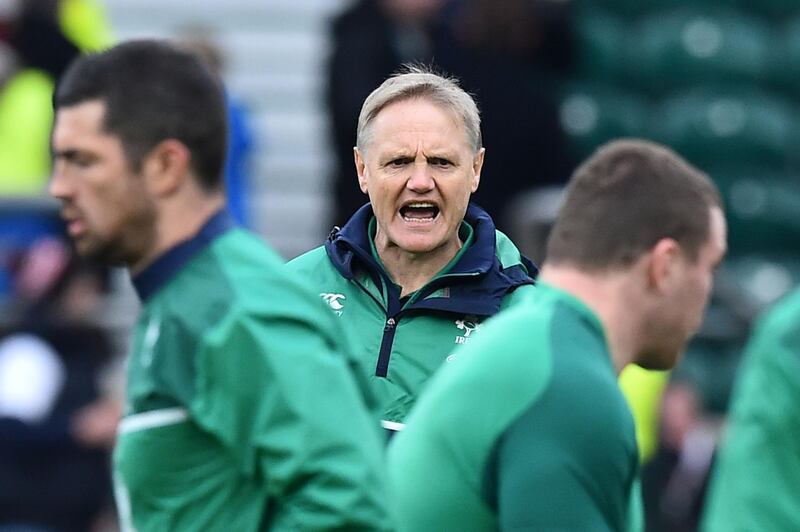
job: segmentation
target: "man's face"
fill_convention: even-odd
[[[372,133],[364,152],[356,150],[356,163],[361,190],[369,196],[377,221],[376,247],[380,250],[395,247],[411,254],[450,253],[454,256],[459,247],[458,230],[466,211],[470,196],[478,187],[483,159],[483,148],[475,155],[469,144],[463,123],[454,113],[424,99],[412,99],[393,103],[381,110],[371,123]]]
[[[641,364],[654,369],[665,369],[674,366],[685,349],[687,343],[700,327],[713,285],[714,272],[723,259],[727,249],[727,228],[723,212],[719,207],[713,207],[709,212],[710,220],[709,237],[701,248],[695,261],[690,260],[684,253],[678,258],[676,283],[670,293],[665,296],[663,307],[655,319],[659,322],[660,334],[654,335],[660,339],[661,347],[653,350],[656,360],[649,364]]]
[[[49,188],[50,193],[62,203],[61,214],[67,225],[68,234],[74,241],[79,254],[99,259],[110,264],[121,265],[133,265],[147,253],[154,240],[155,207],[142,177],[131,170],[118,137],[101,131],[106,106],[102,101],[93,100],[58,109],[51,141],[54,156],[53,171]]]

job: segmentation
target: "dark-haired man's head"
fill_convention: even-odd
[[[175,139],[186,145],[192,155],[192,167],[199,182],[209,190],[221,186],[227,138],[226,108],[223,91],[219,81],[195,55],[163,41],[142,40],[126,42],[106,51],[81,57],[71,65],[59,81],[54,94],[54,108],[56,112],[63,108],[94,100],[104,103],[103,130],[120,138],[129,161],[134,169],[138,169],[143,159],[154,146],[165,139]]]
[[[54,163],[49,192],[62,202],[62,216],[79,253],[114,264],[141,265],[166,242],[167,238],[159,234],[158,224],[165,224],[165,212],[202,212],[210,197],[218,204],[217,195],[224,201],[223,172],[227,133],[224,95],[218,79],[193,55],[162,41],[130,41],[103,52],[77,58],[58,82],[54,96],[55,120],[52,137]],[[192,225],[192,220],[184,220],[183,224]]]

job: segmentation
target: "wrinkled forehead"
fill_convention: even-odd
[[[434,107],[447,117],[448,122],[461,137],[468,147],[472,148],[472,140],[464,118],[454,107],[430,97],[423,95],[396,99],[380,108],[373,116],[366,126],[365,130],[368,141],[371,141],[377,125],[381,129],[391,129],[399,125],[401,120],[407,123],[416,121],[418,125],[430,122],[433,113],[423,108],[427,106]],[[400,109],[407,112],[398,113]]]

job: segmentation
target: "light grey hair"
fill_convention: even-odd
[[[474,99],[460,87],[456,79],[439,75],[424,67],[416,65],[404,65],[399,73],[394,74],[385,81],[366,98],[359,114],[356,144],[359,150],[363,152],[372,139],[372,122],[382,109],[393,103],[414,99],[425,99],[436,105],[455,113],[462,121],[468,141],[475,154],[483,147],[480,129],[480,114]]]

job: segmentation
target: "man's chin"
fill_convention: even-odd
[[[635,363],[644,369],[648,370],[661,371],[669,370],[675,367],[682,357],[685,350],[685,346],[679,349],[660,352],[653,352],[640,357]]]
[[[405,252],[416,254],[426,254],[434,251],[442,247],[442,243],[441,238],[437,238],[428,233],[424,233],[414,232],[416,233],[402,235],[396,242],[397,246]]]
[[[84,237],[82,238],[73,238],[72,242],[75,250],[78,255],[84,258],[95,260],[98,253],[98,250],[96,245]]]
[[[75,241],[75,247],[77,254],[83,258],[99,263],[115,267],[123,267],[127,266],[127,262],[121,251],[112,247],[99,245],[95,242]]]
[[[653,371],[664,371],[672,369],[676,364],[660,363],[654,363],[650,361],[642,361],[635,364],[646,370]]]

